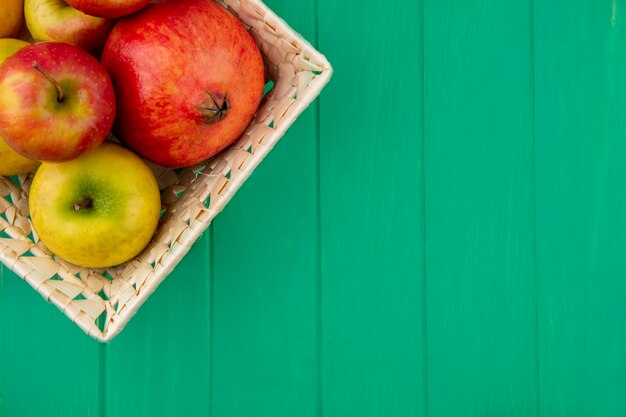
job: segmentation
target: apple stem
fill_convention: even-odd
[[[47,78],[55,87],[57,91],[57,102],[61,104],[64,100],[64,96],[63,91],[60,84],[51,76],[40,67],[37,63],[33,63],[33,68],[39,72]]]
[[[82,209],[89,209],[93,207],[93,200],[90,198],[85,198],[84,200],[79,203],[74,204],[74,211],[79,211]]]

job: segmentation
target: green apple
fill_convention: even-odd
[[[7,176],[22,174],[35,170],[39,164],[39,162],[28,159],[19,154],[10,147],[1,136],[0,139],[0,175]],[[24,47],[29,45],[29,43],[15,39],[5,38],[7,39],[0,39],[0,65],[7,58]]]
[[[160,192],[154,175],[142,159],[122,146],[106,141],[99,147],[73,160],[60,163],[43,163],[35,175],[30,191],[29,204],[33,227],[43,243],[56,255],[79,266],[94,268],[108,267],[120,264],[138,255],[149,243],[157,227],[160,213]]]

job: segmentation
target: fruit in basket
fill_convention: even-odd
[[[35,170],[39,164],[39,162],[28,159],[22,156],[9,147],[2,137],[0,137],[0,175],[8,176],[26,173]],[[0,65],[7,58],[19,50],[29,45],[28,43],[20,40],[6,38],[8,39],[0,39]]]
[[[57,41],[75,44],[88,51],[97,50],[103,46],[114,24],[113,20],[88,15],[70,6],[63,0],[25,0],[24,10],[27,26],[34,39],[38,41]]]
[[[23,23],[23,8],[24,0],[2,0],[0,7],[0,38],[15,36],[18,34]]]
[[[111,75],[118,98],[116,132],[122,141],[145,158],[163,166],[174,167],[190,166],[211,157],[233,143],[243,132],[252,119],[261,100],[264,88],[264,68],[261,54],[252,37],[236,17],[213,1],[201,0],[178,0],[149,5],[137,14],[123,19],[114,27],[103,50],[102,62]]]
[[[150,3],[150,0],[66,0],[68,4],[81,11],[89,15],[110,18],[117,18],[135,13]]]
[[[60,163],[43,163],[35,175],[30,191],[29,204],[34,229],[42,241],[53,253],[70,262],[84,267],[97,268],[117,265],[134,257],[149,243],[156,229],[160,213],[160,195],[157,183],[152,172],[140,157],[119,145],[111,142],[106,142],[99,147],[71,161]]]
[[[4,140],[0,136],[0,176],[10,176],[27,173],[35,170],[39,166],[39,162],[31,160],[22,156],[9,147]]]
[[[44,42],[25,47],[6,60],[0,68],[0,134],[13,149],[27,158],[43,161],[62,161],[72,159],[102,143],[111,129],[115,115],[115,98],[111,81],[106,71],[96,59],[75,45],[56,42]]]

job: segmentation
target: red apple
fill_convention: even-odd
[[[104,47],[102,62],[111,75],[118,99],[116,133],[127,145],[150,161],[169,167],[190,166],[211,157],[233,143],[243,132],[252,119],[261,100],[264,88],[264,70],[262,57],[252,37],[236,17],[213,1],[203,0],[173,0],[168,2],[149,5],[138,13],[122,20],[115,26]]]
[[[29,159],[52,162],[70,160],[102,143],[109,132],[115,117],[115,99],[113,87],[106,71],[96,59],[75,45],[56,42],[44,42],[25,47],[9,58],[0,67],[0,134],[13,149]]]
[[[150,3],[150,0],[64,0],[70,5],[88,15],[109,18],[117,18],[135,13]]]

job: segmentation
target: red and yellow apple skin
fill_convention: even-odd
[[[29,205],[33,226],[41,240],[53,253],[70,262],[84,267],[97,268],[113,266],[131,259],[144,249],[153,236],[158,224],[161,206],[159,189],[155,177],[143,160],[131,151],[111,142],[105,142],[99,147],[71,161],[59,163],[43,163],[36,173],[30,190]]]
[[[113,19],[132,14],[138,11],[150,3],[150,0],[66,0],[68,4],[81,11],[89,15]]]
[[[57,41],[75,44],[88,51],[98,50],[103,46],[114,24],[113,20],[88,15],[70,6],[63,0],[25,0],[24,11],[27,26],[34,39],[38,41]]]
[[[54,162],[70,160],[100,145],[109,133],[115,118],[115,96],[111,81],[106,71],[96,59],[75,45],[56,42],[44,42],[25,47],[7,59],[0,68],[0,134],[13,149],[29,159]]]
[[[31,160],[22,156],[9,147],[2,137],[0,137],[0,175],[5,176],[9,176],[26,173],[34,170],[39,166],[39,162]],[[16,39],[5,38],[0,40],[0,65],[7,58],[19,50],[29,45],[29,43]]]
[[[138,13],[120,20],[111,33],[103,50],[102,62],[109,72],[116,90],[119,105],[115,130],[121,140],[148,160],[167,167],[190,166],[211,157],[231,144],[241,135],[252,119],[261,100],[264,88],[264,67],[261,54],[252,37],[236,17],[213,1],[201,0],[178,0],[149,5]]]

